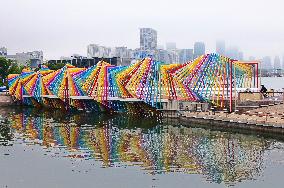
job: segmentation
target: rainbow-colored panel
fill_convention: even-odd
[[[71,106],[78,109],[91,108],[100,111],[105,109],[114,111],[121,110],[130,106],[125,104],[125,99],[132,99],[137,101],[141,101],[152,107],[157,108],[161,102],[166,100],[191,101],[197,101],[208,102],[219,107],[225,107],[225,101],[230,97],[228,93],[232,92],[232,88],[248,88],[255,87],[255,80],[253,83],[253,78],[255,69],[254,65],[235,60],[216,54],[207,54],[201,56],[194,60],[181,64],[167,64],[155,60],[151,58],[145,58],[134,63],[128,66],[114,66],[102,61],[96,65],[88,68],[78,68],[68,64],[57,71],[53,71],[43,66],[39,71],[35,72],[25,68],[20,75],[9,75],[8,78],[10,94],[20,101],[28,99],[27,95],[39,103],[45,103],[46,100],[42,100],[42,96],[52,96],[52,106],[58,106],[53,103],[61,103],[60,107],[64,106]]]

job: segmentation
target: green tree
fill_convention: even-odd
[[[4,57],[0,57],[0,85],[6,85],[7,87],[7,78],[9,74],[20,74],[22,70],[25,67],[21,66],[20,66],[15,62],[11,60],[7,59]]]
[[[48,63],[46,64],[48,68],[52,70],[56,70],[60,69],[65,66],[65,63]]]

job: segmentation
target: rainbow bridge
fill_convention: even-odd
[[[154,109],[166,109],[174,102],[181,102],[185,103],[196,102],[205,102],[219,108],[228,108],[232,111],[233,99],[238,88],[259,88],[258,71],[258,62],[244,62],[235,60],[216,54],[207,54],[199,57],[194,60],[181,64],[167,64],[155,60],[151,58],[145,58],[134,63],[128,66],[114,66],[103,61],[89,68],[78,68],[72,65],[67,64],[62,68],[58,70],[50,70],[45,65],[35,72],[28,68],[24,69],[21,74],[12,74],[8,76],[9,93],[17,103],[24,105],[29,105],[37,107],[44,106],[52,108],[73,109],[102,112],[130,112],[137,113]]]

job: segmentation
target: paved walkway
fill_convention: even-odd
[[[279,104],[277,105],[269,105],[259,108],[253,110],[247,111],[244,113],[240,114],[236,113],[216,112],[215,113],[210,111],[206,112],[185,112],[184,111],[183,116],[187,117],[196,118],[200,118],[216,120],[222,120],[226,121],[243,123],[260,125],[265,126],[271,126],[280,128],[284,128],[284,104]]]

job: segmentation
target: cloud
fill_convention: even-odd
[[[281,12],[284,2],[277,0],[266,1],[262,0],[240,0],[236,1],[220,0],[177,0],[173,1],[151,0],[138,1],[132,0],[106,0],[102,1],[92,0],[15,0],[1,1],[2,8],[0,14],[0,22],[5,27],[0,29],[0,37],[1,45],[7,46],[10,53],[31,50],[44,50],[45,58],[57,58],[61,56],[67,56],[73,53],[79,53],[86,54],[86,46],[90,43],[97,43],[108,46],[127,46],[131,48],[139,47],[139,27],[154,27],[158,32],[158,44],[164,44],[169,41],[176,41],[177,47],[186,48],[192,48],[195,41],[205,41],[208,52],[215,51],[215,41],[222,38],[229,44],[238,46],[247,56],[251,55],[259,57],[270,55],[283,54],[284,40],[283,34],[284,28],[284,17]]]

